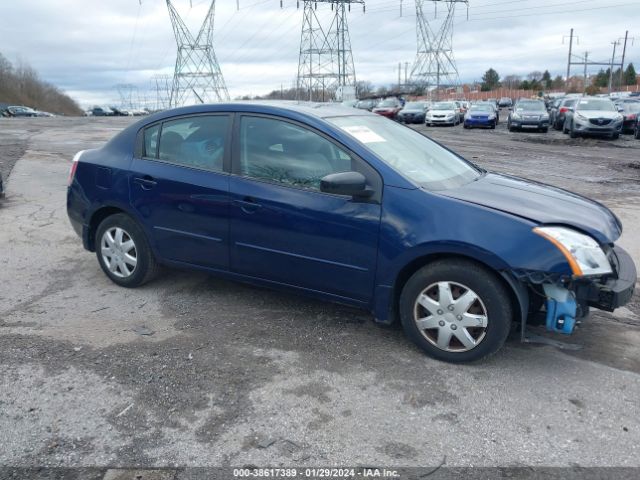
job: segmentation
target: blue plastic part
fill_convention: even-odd
[[[546,306],[547,313],[546,318],[546,326],[547,330],[568,335],[572,333],[576,323],[576,319],[575,319],[577,307],[574,297],[569,296],[566,301],[562,302],[549,298],[547,299]]]

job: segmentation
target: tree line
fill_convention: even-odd
[[[515,75],[508,75],[502,78],[495,69],[489,68],[484,74],[482,78],[481,91],[490,91],[502,87],[513,89],[534,90],[538,91],[542,90],[561,89],[565,87],[566,83],[562,76],[558,75],[553,78],[548,70],[543,71],[545,72],[534,71],[525,76]],[[622,75],[622,85],[620,81],[620,68],[614,71],[612,81],[612,88],[617,89],[623,86],[632,85],[636,85],[637,81],[637,75],[633,63],[630,63],[624,71]],[[607,87],[609,83],[609,78],[611,70],[608,67],[606,70],[602,69],[596,75],[591,77],[591,86],[596,87]]]
[[[32,108],[57,114],[74,115],[80,115],[84,112],[73,99],[51,84],[40,79],[38,73],[29,65],[20,61],[16,67],[0,52],[0,103],[5,103],[13,105],[24,105]]]

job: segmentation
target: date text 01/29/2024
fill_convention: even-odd
[[[242,468],[233,470],[233,478],[267,478],[271,477],[316,479],[331,478],[396,478],[400,476],[396,470],[381,468],[306,468],[302,469],[296,468]]]

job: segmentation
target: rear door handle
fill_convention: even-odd
[[[134,177],[133,182],[140,185],[142,189],[146,190],[150,190],[152,188],[156,185],[157,185],[157,181],[154,180],[154,178],[148,175],[143,176],[145,177]]]
[[[233,199],[233,203],[239,206],[243,212],[250,214],[254,212],[263,206],[256,202],[253,198],[249,197],[244,197],[242,200],[238,199]]]

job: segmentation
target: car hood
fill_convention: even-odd
[[[613,119],[618,118],[619,112],[609,111],[587,110],[579,110],[576,112],[588,118],[594,118]]]
[[[540,224],[562,224],[584,231],[602,243],[612,243],[623,233],[620,221],[608,208],[597,202],[562,189],[515,177],[489,173],[477,180],[458,188],[438,192],[439,194],[484,206],[525,218]]]
[[[432,110],[434,109],[428,111],[428,113],[447,114],[454,114],[456,113],[455,110]]]
[[[402,108],[401,113],[424,113],[424,110],[418,109],[403,109]]]

